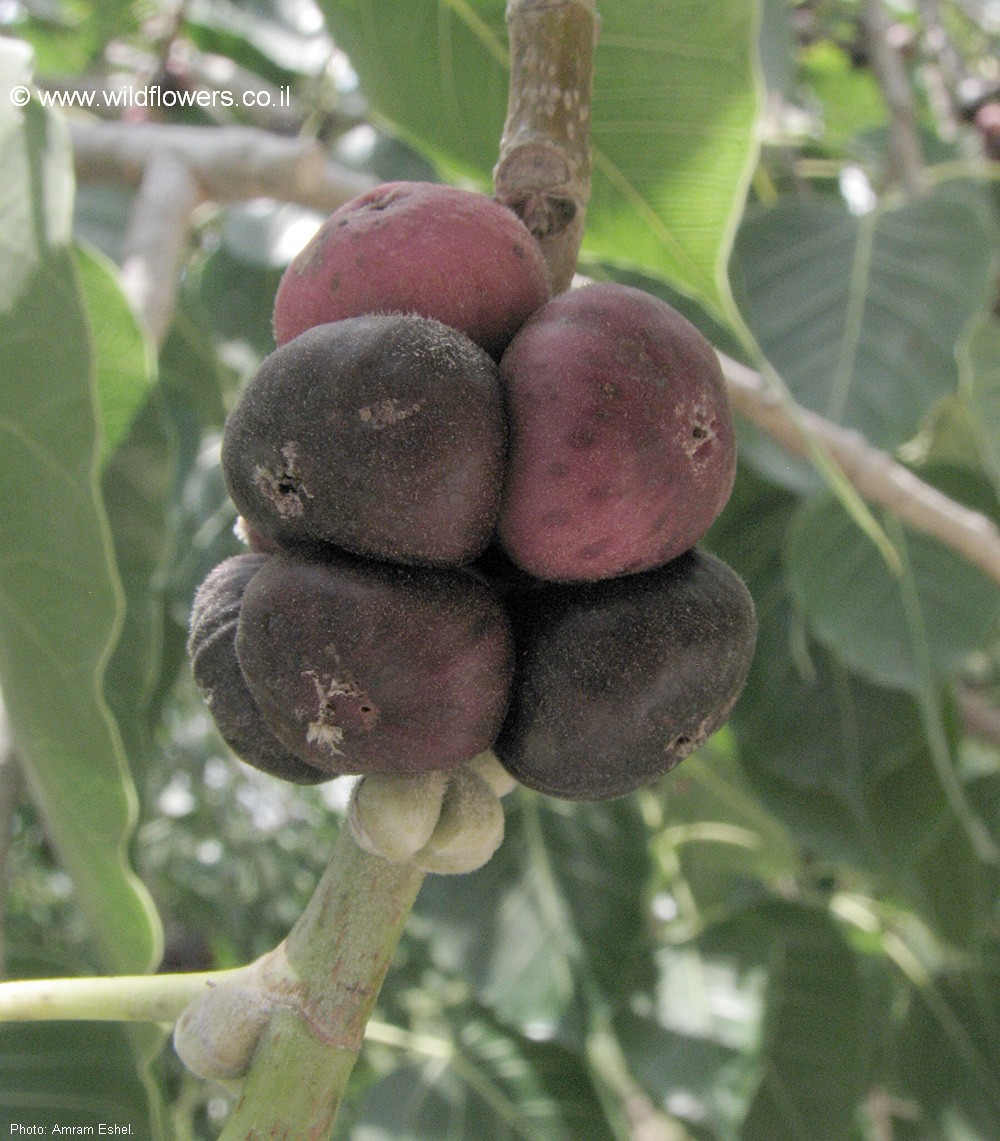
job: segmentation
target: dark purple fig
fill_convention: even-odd
[[[475,558],[489,541],[498,513],[506,446],[506,420],[497,368],[488,355],[462,334],[430,318],[398,315],[358,317],[314,327],[272,353],[249,383],[226,421],[221,458],[229,492],[252,532],[283,546],[307,550],[327,543],[364,556],[407,564],[456,567]]]
[[[236,656],[235,639],[242,598],[248,582],[268,561],[268,555],[250,553],[231,557],[212,570],[196,592],[191,616],[188,649],[194,678],[223,739],[241,760],[270,775],[299,784],[311,784],[330,779],[330,774],[310,766],[292,754],[269,730],[248,688]]]
[[[469,573],[409,569],[342,557],[315,560],[280,553],[255,575],[244,596],[237,636],[237,653],[247,682],[272,731],[297,757],[329,773],[416,772],[453,768],[489,748],[497,736],[508,704],[512,649],[509,621],[488,585]]]
[[[649,784],[667,772],[723,724],[743,687],[755,645],[756,621],[752,600],[742,581],[726,564],[705,552],[690,551],[660,569],[594,584],[545,584],[506,599],[515,627],[516,664],[510,711],[494,749],[504,766],[519,782],[537,791],[568,800],[614,799]]]

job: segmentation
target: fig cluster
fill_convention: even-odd
[[[749,593],[731,568],[696,546],[729,499],[735,471],[734,428],[717,356],[702,335],[669,305],[639,290],[615,284],[588,285],[552,298],[541,249],[515,213],[485,195],[432,184],[394,182],[337,209],[285,273],[277,292],[273,323],[278,346],[247,384],[225,425],[221,460],[228,488],[243,521],[251,550],[216,566],[196,594],[188,643],[194,674],[225,740],[244,761],[283,779],[309,784],[343,774],[418,773],[453,769],[491,748],[518,782],[553,796],[577,801],[618,797],[657,779],[721,726],[742,688],[753,651],[757,623]]]

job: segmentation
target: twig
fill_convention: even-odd
[[[71,128],[77,175],[82,181],[114,181],[139,186],[126,238],[122,275],[124,290],[157,344],[161,343],[171,325],[178,285],[188,250],[192,216],[197,205],[207,197],[219,201],[240,201],[256,197],[273,197],[306,205],[327,213],[375,184],[375,180],[330,163],[318,143],[285,139],[250,128],[206,128],[73,122]]]
[[[215,972],[81,978],[31,979],[0,983],[0,1023],[18,1021],[99,1021],[172,1023],[194,999],[208,988],[242,972],[243,968]]]
[[[775,439],[792,454],[803,457],[810,453],[803,428],[812,433],[825,447],[863,498],[888,508],[904,521],[941,541],[1000,582],[1000,529],[986,516],[963,506],[923,481],[884,452],[870,445],[860,433],[838,426],[801,406],[793,410],[775,393],[770,390],[761,374],[719,353],[735,410]]]
[[[898,53],[890,41],[891,25],[882,0],[864,0],[861,11],[861,20],[873,72],[880,86],[890,114],[889,132],[890,140],[890,151],[887,181],[891,184],[900,183],[907,192],[918,193],[923,187],[924,161],[918,133],[913,95],[905,68]]]
[[[593,52],[598,23],[594,0],[508,0],[506,14],[510,47],[511,70],[507,116],[494,175],[495,197],[516,212],[540,242],[549,266],[553,292],[560,292],[570,286],[583,236],[591,173],[590,143]]]
[[[220,202],[243,201],[261,196],[300,204],[327,213],[375,185],[376,179],[331,162],[321,145],[315,141],[284,138],[249,127],[200,127],[72,121],[70,127],[77,177],[84,182],[108,181],[138,186],[148,165],[159,151],[168,150],[188,167],[207,198]]]

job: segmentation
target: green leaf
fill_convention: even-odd
[[[54,1124],[96,1132],[99,1123],[129,1127],[134,1137],[154,1138],[145,1090],[136,1069],[125,1028],[109,1023],[44,1023],[40,1024],[8,1024],[0,1029],[0,1128],[6,1137],[14,1135],[14,1126],[43,1126],[48,1132]]]
[[[771,899],[737,913],[705,930],[697,938],[661,948],[656,955],[657,974],[651,991],[634,995],[630,1012],[618,1018],[618,1033],[631,1071],[667,1111],[722,1138],[810,1141],[848,1139],[854,1108],[864,1089],[864,992],[854,957],[826,912]]]
[[[312,78],[323,68],[329,57],[329,41],[310,8],[291,6],[279,0],[256,0],[252,2],[191,6],[184,11],[186,36],[202,51],[225,57],[248,72],[256,74],[275,84],[284,84],[297,73]]]
[[[697,751],[658,788],[663,822],[653,836],[653,850],[659,857],[665,873],[664,890],[683,897],[692,913],[686,916],[682,907],[680,918],[698,926],[719,920],[744,905],[747,894],[799,871],[797,850],[786,828],[761,804],[738,761],[713,744]]]
[[[148,756],[156,723],[171,695],[178,672],[186,666],[186,634],[190,606],[196,587],[214,565],[242,548],[232,532],[236,515],[221,475],[218,432],[224,417],[223,389],[232,386],[209,342],[183,311],[160,352],[159,382],[134,419],[126,438],[104,468],[102,488],[126,603],[125,621],[106,675],[106,693],[125,736],[133,766]]]
[[[865,1057],[865,994],[854,957],[834,923],[825,913],[775,902],[745,922],[742,933],[747,952],[761,954],[767,969],[767,1006],[758,1090],[740,1132],[741,1141],[851,1141],[856,1110],[866,1090]]]
[[[809,855],[876,870],[883,866],[883,837],[875,828],[867,791],[871,775],[921,739],[921,724],[914,704],[899,695],[872,687],[847,673],[819,647],[809,647],[812,672],[803,676],[790,654],[762,657],[755,667],[754,688],[734,725],[745,762],[758,793],[793,833]]]
[[[883,206],[859,218],[838,201],[817,198],[782,200],[775,207],[749,214],[738,235],[734,255],[734,285],[745,316],[762,349],[800,403],[835,422],[859,430],[876,446],[892,448],[912,438],[938,399],[955,390],[959,379],[955,348],[967,324],[986,302],[991,285],[993,233],[979,186],[959,180],[944,183],[919,200],[895,207]]]
[[[988,947],[972,970],[939,976],[917,990],[911,1002],[897,1041],[897,1078],[901,1097],[921,1108],[927,1136],[940,1137],[948,1141],[968,1141],[996,1136],[996,1125],[1000,1117],[1000,1003],[1000,965],[995,943]]]
[[[498,853],[480,871],[444,882],[442,877],[429,877],[418,900],[416,914],[426,923],[435,962],[468,977],[478,998],[503,1021],[538,1040],[553,1038],[578,1044],[588,1000],[618,993],[626,983],[628,967],[642,956],[645,886],[649,873],[644,826],[631,799],[595,805],[572,805],[523,792],[508,799],[506,838]]]
[[[924,635],[918,640],[907,605],[904,581],[892,575],[872,545],[857,530],[835,501],[822,495],[804,506],[790,531],[788,565],[795,594],[816,637],[856,673],[884,686],[920,694],[927,686],[926,663],[939,680],[960,669],[972,653],[995,646],[1000,632],[1000,591],[989,577],[953,552],[922,533],[906,533],[908,559]]]
[[[709,547],[743,575],[757,607],[759,630],[755,655],[745,688],[730,718],[740,760],[757,795],[811,855],[879,869],[883,863],[867,802],[867,784],[873,773],[892,766],[897,756],[908,757],[924,735],[917,707],[909,697],[873,686],[848,672],[833,656],[808,638],[792,598],[782,554],[798,500],[741,467],[730,504],[708,535]]]
[[[610,1137],[581,1057],[552,1045],[539,1045],[505,1032],[483,1014],[463,1008],[451,1041],[441,1043],[444,1055],[422,1063],[402,1064],[369,1088],[360,1104],[357,1121],[350,1134],[352,1141],[439,1141],[443,1138],[487,1138],[494,1141],[573,1141],[580,1137],[601,1141]]]
[[[204,433],[222,430],[228,406],[235,398],[238,382],[228,367],[224,364],[207,328],[202,303],[193,290],[186,292],[183,287],[178,296],[178,304],[174,321],[160,350],[160,377],[172,395],[178,419],[187,418],[191,427],[181,432],[181,437],[196,450]]]
[[[507,104],[507,43],[503,0],[450,0],[444,4],[431,0],[412,0],[404,6],[388,0],[321,0],[320,6],[336,43],[346,52],[361,81],[362,91],[376,113],[414,143],[485,183],[496,160]]]
[[[756,68],[756,6],[740,0],[720,0],[709,8],[691,1],[623,0],[601,7],[601,27],[596,54],[592,123],[593,175],[585,250],[666,277],[728,323],[732,315],[724,269],[756,153],[755,123],[758,107]],[[485,185],[496,158],[507,105],[507,44],[503,0],[414,0],[402,6],[389,0],[326,0],[322,5],[334,37],[360,75],[362,89],[378,115],[456,172],[466,172]]]
[[[793,86],[793,69],[795,32],[790,6],[783,0],[762,0],[761,11],[760,49],[761,69],[768,90],[790,96]]]
[[[78,245],[75,251],[81,289],[84,298],[96,365],[96,387],[101,415],[104,442],[103,457],[107,459],[124,437],[132,419],[147,397],[155,374],[155,355],[151,341],[138,322],[120,286],[117,271],[113,264],[94,250]]]
[[[68,238],[72,177],[68,142],[57,121],[32,103],[21,112],[0,115],[0,147],[6,176],[0,204],[0,375],[0,473],[8,493],[0,501],[0,534],[3,538],[0,596],[0,686],[19,756],[50,837],[75,886],[107,969],[135,972],[148,969],[159,955],[160,931],[150,899],[127,865],[125,849],[135,818],[135,796],[119,734],[102,695],[103,672],[122,619],[121,593],[96,480],[101,445],[89,329]],[[23,62],[0,44],[0,65],[7,80],[21,79]]]
[[[996,495],[1000,498],[1000,321],[993,317],[982,316],[970,329],[960,356],[964,382],[963,388],[972,421],[972,436],[977,446],[982,465],[992,482]]]
[[[676,946],[661,947],[655,954],[656,977],[650,993],[633,995],[631,1010],[618,1016],[615,1026],[630,1072],[669,1114],[712,1128],[712,1136],[731,1137],[748,1110],[759,1073],[767,978],[759,949],[748,948],[741,921],[736,920],[710,928],[698,939]]]
[[[97,249],[118,266],[123,260],[131,213],[135,198],[135,191],[130,187],[106,183],[79,183],[76,188],[74,202],[73,232],[79,242]]]
[[[68,161],[68,141],[58,120],[45,114],[33,99],[22,111],[18,109],[11,98],[15,85],[29,85],[31,78],[31,53],[25,44],[5,38],[0,44],[0,88],[4,96],[0,101],[0,156],[6,176],[0,192],[0,216],[3,220],[4,246],[2,250],[4,274],[0,279],[0,311],[11,309],[44,252],[69,243],[73,190],[73,182]]]
[[[954,818],[960,822],[979,859],[1000,866],[1000,847],[986,822],[974,811],[957,773],[955,743],[949,736],[941,694],[942,679],[960,670],[977,650],[995,647],[1000,629],[1000,591],[986,575],[923,533],[908,535],[897,519],[887,518],[895,546],[903,556],[900,576],[893,576],[833,502],[821,496],[803,508],[790,534],[789,564],[796,594],[817,637],[859,674],[914,695],[919,705],[931,760]]]
[[[173,551],[174,498],[177,481],[178,443],[162,387],[157,387],[133,420],[128,435],[104,467],[102,486],[125,603],[124,621],[105,677],[105,692],[127,744],[133,767],[148,753],[153,722],[153,700],[163,672],[166,574]]]
[[[225,340],[244,346],[249,359],[258,361],[274,350],[275,345],[271,322],[275,294],[283,271],[273,267],[250,262],[234,254],[224,243],[206,259],[202,266],[198,281],[198,298],[214,325],[218,335]]]
[[[110,39],[129,35],[139,27],[139,10],[132,0],[64,0],[55,4],[26,4],[12,23],[17,35],[31,44],[36,61],[37,73],[47,76],[80,74],[96,62]]]
[[[825,38],[805,48],[800,57],[802,78],[821,104],[823,121],[823,145],[834,152],[843,151],[858,133],[884,122],[886,115],[885,105],[878,83],[871,70],[856,66],[845,49]]]
[[[895,894],[926,923],[943,945],[968,949],[981,947],[991,928],[992,901],[997,897],[998,881],[996,869],[981,861],[969,838],[967,824],[952,810],[925,743],[889,771],[881,773],[871,782],[869,800],[872,823],[891,875]],[[1000,819],[993,808],[994,842],[1000,844]]]
[[[730,0],[706,6],[692,1],[651,3],[635,0],[601,7],[602,25],[595,65],[593,129],[594,174],[585,245],[587,250],[664,276],[702,302],[715,315],[732,323],[725,267],[756,155],[755,127],[758,110],[756,4]]]

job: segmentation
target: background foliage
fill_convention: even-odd
[[[760,640],[749,683],[729,725],[661,785],[616,803],[570,806],[520,791],[507,800],[507,838],[497,857],[473,876],[427,880],[375,1018],[338,1132],[353,1139],[627,1138],[651,1135],[707,1141],[967,1141],[1000,1137],[1000,591],[959,556],[879,512],[900,564],[892,569],[810,468],[741,423],[742,463],[733,499],[706,541],[747,579],[760,613]],[[183,648],[191,594],[211,565],[240,548],[218,466],[218,432],[237,387],[271,347],[270,304],[282,267],[317,217],[269,200],[201,208],[169,335],[157,350],[126,303],[118,269],[133,191],[110,183],[75,184],[64,115],[0,101],[0,550],[0,684],[18,758],[0,766],[5,959],[10,976],[148,970],[241,964],[273,947],[300,913],[337,830],[346,790],[283,788],[227,755],[187,677]],[[753,361],[757,345],[801,404],[860,432],[958,501],[1000,519],[1000,324],[996,315],[998,250],[995,142],[966,93],[1000,83],[990,6],[955,0],[890,6],[891,36],[907,69],[924,158],[922,194],[905,194],[891,178],[894,131],[852,0],[608,1],[596,60],[593,197],[580,269],[594,277],[629,280],[673,300],[725,350]],[[240,0],[21,3],[0,8],[3,85],[34,81],[43,89],[114,81],[197,86],[220,60],[252,86],[290,84],[297,100],[290,121],[264,126],[318,136],[336,160],[382,178],[447,178],[488,189],[506,102],[503,0]],[[131,1122],[138,1137],[212,1138],[227,1112],[228,1095],[184,1075],[158,1033],[55,1024],[0,1027],[0,1124]],[[242,117],[147,112],[146,117],[219,126]]]

